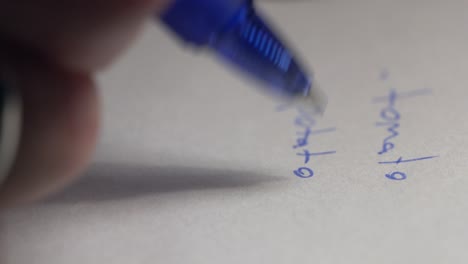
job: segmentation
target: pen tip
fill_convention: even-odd
[[[327,97],[323,91],[315,84],[316,85],[309,84],[309,88],[307,90],[308,92],[302,96],[298,97],[296,100],[299,105],[303,107],[305,107],[311,110],[315,113],[322,115],[324,114],[328,101]]]

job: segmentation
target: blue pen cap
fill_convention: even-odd
[[[292,51],[286,47],[277,35],[257,13],[251,0],[176,0],[161,17],[161,20],[181,38],[185,41],[198,46],[209,46],[223,59],[243,72],[260,81],[272,92],[293,97],[298,96],[308,96],[311,88],[311,82],[308,76],[303,72],[302,68],[292,56]]]

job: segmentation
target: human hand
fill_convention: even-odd
[[[0,84],[17,91],[21,95],[22,105],[22,132],[15,160],[3,184],[0,181],[0,208],[27,203],[41,198],[59,190],[78,176],[87,165],[94,149],[99,123],[99,110],[96,86],[93,80],[94,74],[110,64],[127,48],[138,33],[145,20],[163,10],[169,0],[0,0],[0,78]]]

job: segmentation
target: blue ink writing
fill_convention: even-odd
[[[378,152],[378,155],[384,155],[396,150],[396,140],[400,135],[398,130],[400,127],[400,122],[402,115],[398,110],[396,104],[397,100],[410,98],[418,96],[427,95],[432,92],[428,89],[415,90],[407,92],[397,93],[396,89],[391,88],[388,95],[374,98],[371,102],[376,103],[385,103],[379,114],[381,120],[375,123],[376,127],[385,127],[388,133],[382,141],[381,146]],[[409,163],[437,158],[439,156],[428,156],[406,159],[400,156],[397,160],[383,161],[378,162],[379,165],[390,164],[398,165],[404,163]],[[401,171],[396,171],[385,174],[385,177],[391,180],[401,181],[407,179],[407,174]],[[389,80],[389,72],[385,70],[380,73],[380,79],[385,82]]]
[[[399,101],[403,99],[406,99],[418,96],[427,95],[428,95],[432,94],[432,90],[427,88],[423,88],[425,89],[411,90],[413,91],[403,92],[397,93],[396,96],[397,97]],[[375,103],[387,102],[389,97],[387,96],[380,96],[382,97],[377,97],[373,98],[372,102]]]
[[[403,160],[403,158],[401,157],[395,161],[389,161],[379,162],[379,164],[397,164],[411,162],[417,161],[431,159],[439,157],[437,156],[429,156],[425,157],[415,158],[411,159]]]
[[[313,173],[312,169],[305,167],[301,167],[294,171],[294,174],[299,177],[302,178],[309,178],[313,176],[314,175],[314,171]]]
[[[307,146],[308,142],[308,139],[311,133],[310,127],[309,129],[308,126],[304,132],[297,132],[298,135],[303,134],[303,137],[301,137],[296,140],[297,144],[293,146],[293,148],[297,148]]]
[[[296,145],[293,146],[293,148],[297,148],[304,147],[308,145],[308,141],[310,136],[319,134],[332,132],[336,131],[336,128],[332,127],[323,129],[316,130],[312,130],[311,127],[305,127],[305,129],[306,130],[295,133],[299,136],[302,136],[296,139]],[[302,126],[300,125],[299,125],[296,123],[297,126]]]
[[[294,125],[298,130],[296,133],[296,144],[291,147],[294,149],[300,149],[300,152],[296,152],[296,156],[303,156],[303,164],[297,169],[293,170],[294,175],[300,178],[310,178],[314,176],[314,171],[310,167],[306,167],[303,165],[308,165],[311,161],[311,157],[335,154],[336,150],[317,152],[311,152],[309,149],[309,144],[310,140],[313,135],[324,134],[337,131],[335,127],[332,127],[320,129],[312,129],[316,126],[317,122],[315,118],[316,113],[311,113],[299,107],[296,108],[297,114],[294,120]],[[286,111],[291,105],[281,105],[275,109],[279,112]]]
[[[337,152],[335,151],[331,151],[315,153],[310,153],[309,150],[305,149],[304,148],[303,153],[297,153],[296,155],[300,156],[304,156],[305,158],[305,159],[304,163],[306,164],[310,161],[310,157],[315,156],[327,155],[331,154],[335,154]]]
[[[401,172],[393,172],[389,174],[384,175],[389,179],[394,180],[405,180],[407,177],[405,173]]]
[[[381,150],[377,153],[380,155],[387,153],[395,148],[395,144],[391,140],[395,138],[399,135],[398,131],[396,130],[399,126],[399,123],[397,123],[400,119],[400,113],[396,110],[395,105],[397,95],[395,91],[391,89],[388,99],[388,105],[380,111],[380,117],[387,123],[377,122],[376,125],[379,126],[388,126],[387,130],[391,134],[385,138],[382,143]]]

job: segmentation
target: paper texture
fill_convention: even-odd
[[[94,164],[83,179],[64,193],[33,208],[12,211],[3,216],[1,225],[0,263],[115,263],[227,263],[381,263],[467,263],[468,222],[468,124],[466,115],[468,111],[468,1],[352,1],[325,1],[265,2],[259,6],[276,24],[314,70],[315,79],[328,96],[329,102],[324,117],[306,115],[299,109],[283,105],[260,92],[202,51],[193,53],[177,44],[162,30],[151,24],[133,49],[121,59],[115,67],[100,77],[103,103],[103,130]]]

